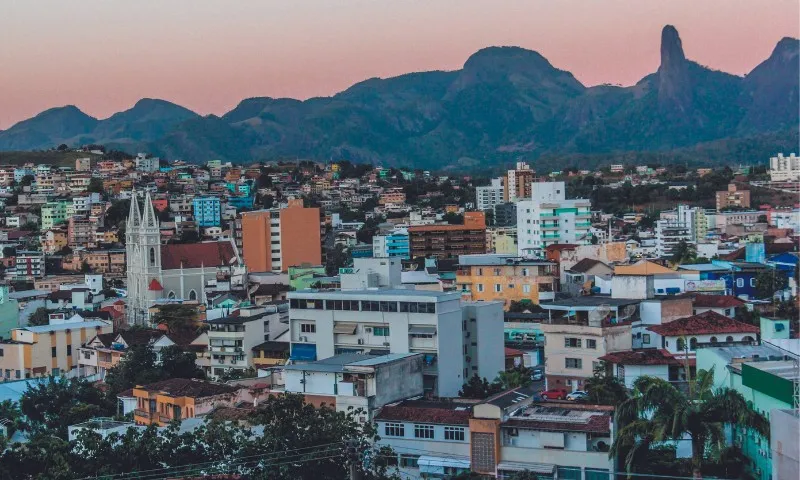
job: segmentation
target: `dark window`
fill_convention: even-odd
[[[67,356],[71,356],[72,354],[72,346],[70,345],[68,345],[66,351],[67,349]]]
[[[57,357],[57,347],[51,347],[51,357],[53,358]]]

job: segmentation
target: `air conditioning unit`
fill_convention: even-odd
[[[357,342],[359,345],[363,345],[364,343],[364,339],[359,338]]]
[[[390,346],[390,343],[388,342],[383,342],[383,346]]]
[[[306,342],[308,341],[308,337],[306,336],[300,336],[299,339],[300,342]]]

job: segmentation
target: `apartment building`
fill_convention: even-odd
[[[725,209],[730,207],[743,208],[750,208],[750,191],[746,189],[740,189],[736,184],[730,183],[725,191],[716,191],[716,209],[719,210]]]
[[[476,206],[478,211],[484,211],[492,209],[496,205],[504,203],[504,193],[503,178],[491,179],[491,184],[488,186],[484,186],[476,187]]]
[[[49,325],[31,326],[11,330],[11,339],[0,342],[0,373],[4,380],[38,377],[50,375],[76,374],[78,365],[78,351],[86,341],[97,334],[110,333],[113,328],[112,323],[100,320],[83,321],[59,320],[51,319]]]
[[[583,390],[585,380],[592,377],[595,368],[599,366],[601,357],[611,352],[632,350],[632,323],[639,320],[639,299],[624,299],[601,296],[581,296],[540,305],[548,312],[548,319],[542,321],[541,329],[545,337],[545,375],[548,388],[566,388],[570,390]]]
[[[40,244],[44,253],[52,255],[68,245],[68,233],[63,230],[58,230],[52,229],[44,232],[40,237]]]
[[[440,396],[455,397],[466,378],[474,373],[493,380],[503,368],[502,355],[497,355],[483,363],[483,356],[502,351],[502,309],[500,303],[485,303],[482,308],[462,309],[459,293],[388,289],[383,290],[321,291],[298,291],[289,293],[290,313],[291,359],[298,361],[310,361],[327,358],[342,353],[420,353],[424,355],[423,371],[425,391]],[[469,355],[474,349],[480,355]],[[495,339],[492,331],[499,332]]]
[[[218,378],[228,371],[233,370],[245,371],[249,368],[254,368],[253,353],[253,348],[269,339],[269,317],[273,312],[261,311],[257,313],[246,310],[236,310],[233,315],[207,321],[209,328],[207,332],[209,352],[211,356],[210,368],[212,378]]]
[[[530,200],[519,201],[517,205],[517,220],[518,252],[520,256],[535,254],[550,245],[557,244],[589,244],[591,240],[590,236],[591,222],[591,201],[582,199],[566,200],[565,182],[538,182],[533,184]]]
[[[516,227],[502,227],[499,226],[487,228],[487,250],[489,253],[502,254],[516,256],[518,251],[517,238],[517,231]]]
[[[404,193],[402,188],[392,188],[380,194],[378,201],[379,205],[400,204],[404,204],[406,200],[406,194]]]
[[[780,153],[776,156],[770,158],[770,171],[769,169],[770,178],[773,182],[800,181],[800,158],[793,153],[787,157]]]
[[[532,191],[532,186],[535,176],[535,172],[531,169],[529,165],[524,162],[517,162],[516,169],[508,170],[504,184],[504,201],[509,202],[516,202],[520,200],[530,198]]]
[[[219,197],[195,197],[193,200],[193,212],[194,220],[198,226],[202,228],[209,227],[219,227],[221,224],[221,203]]]
[[[379,258],[398,257],[402,259],[410,259],[410,253],[409,234],[407,229],[403,228],[398,228],[387,234],[383,235],[377,235],[373,236],[373,257]]]
[[[443,224],[423,225],[416,225],[408,227],[411,254],[411,258],[455,258],[461,255],[486,253],[486,231],[485,216],[483,212],[465,212],[463,225],[447,225]]]
[[[558,277],[557,263],[523,258],[515,255],[491,254],[459,256],[459,268],[456,274],[456,282],[460,288],[464,299],[478,301],[500,301],[506,308],[513,302],[528,302],[536,304],[543,300],[553,300],[557,287]]]
[[[153,424],[164,427],[174,420],[180,420],[202,416],[211,412],[217,407],[231,407],[235,405],[240,388],[225,384],[193,379],[174,378],[132,388],[136,404],[133,417],[135,422],[140,425],[148,425]]]
[[[517,222],[517,207],[516,203],[509,203],[499,203],[493,206],[494,217],[493,220],[495,226],[500,227],[509,227],[516,226]]]
[[[30,281],[38,278],[42,278],[45,274],[45,256],[43,252],[37,251],[22,251],[18,250],[15,259],[15,268],[12,275],[13,279],[18,280]]]
[[[118,333],[100,333],[91,338],[78,349],[77,365],[80,376],[100,374],[103,379],[106,373],[120,362],[128,350],[133,347],[148,345],[157,351],[166,346],[175,345],[161,330],[142,330],[123,331]]]
[[[302,200],[290,201],[287,208],[245,212],[241,213],[241,237],[244,262],[250,272],[286,272],[290,266],[309,265],[318,265],[322,263],[321,231],[320,212],[319,208],[303,208]]]
[[[68,217],[67,206],[67,202],[49,202],[41,206],[41,226],[42,230],[49,230],[58,225],[67,221]]]

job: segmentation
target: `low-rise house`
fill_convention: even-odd
[[[235,406],[239,388],[230,385],[194,379],[173,378],[142,386],[133,387],[133,395],[136,399],[137,407],[134,411],[134,420],[137,424],[144,425],[154,424],[163,426],[173,421],[206,415],[219,406]]]
[[[735,317],[736,309],[745,305],[744,302],[735,297],[727,295],[715,295],[695,294],[693,297],[693,304],[694,314],[699,314],[708,311],[713,311],[721,315],[731,318]]]
[[[408,398],[422,396],[424,392],[422,371],[423,355],[411,353],[398,353],[383,355],[367,355],[351,353],[339,355],[310,363],[289,365],[284,367],[285,392],[304,394],[308,403],[317,404],[326,404],[344,412],[352,409],[363,409],[365,421],[373,411],[385,405]]]
[[[671,354],[679,358],[687,357],[693,359],[699,347],[721,344],[731,345],[736,344],[750,345],[757,341],[759,337],[759,327],[738,321],[712,311],[707,311],[700,314],[675,320],[661,325],[654,325],[647,328],[659,336],[655,342],[660,342],[661,348],[666,350]]]
[[[156,330],[135,330],[116,333],[105,333],[96,335],[88,341],[79,349],[78,362],[78,367],[81,372],[82,376],[87,376],[97,374],[104,378],[108,370],[116,366],[128,350],[132,347],[147,345],[153,346],[158,340],[165,336],[163,331]]]

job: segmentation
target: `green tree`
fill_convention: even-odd
[[[176,345],[163,348],[160,352],[161,368],[167,378],[196,378],[201,379],[205,378],[204,372],[197,366],[196,361],[197,358],[195,353],[190,351],[184,351]]]
[[[256,377],[257,373],[253,367],[249,367],[246,369],[226,369],[220,377],[219,381],[223,382],[227,382],[233,380],[237,380]]]
[[[159,369],[156,360],[156,355],[151,347],[147,345],[137,345],[129,348],[125,353],[117,364],[107,372],[105,380],[106,385],[108,385],[110,394],[115,396],[120,393],[138,384],[144,385],[158,381],[164,378],[163,371]]]
[[[24,420],[22,412],[17,402],[9,400],[0,402],[0,422],[3,422],[6,428],[8,438],[11,438],[16,431],[21,430],[26,430],[27,426]]]
[[[532,378],[533,370],[530,368],[522,366],[518,366],[514,368],[500,373],[493,383],[500,386],[501,390],[506,390],[526,386],[532,384]]]
[[[588,403],[595,404],[618,406],[628,398],[628,392],[623,382],[618,378],[608,373],[604,361],[594,369],[593,376],[585,381],[585,390],[588,394]]]
[[[462,389],[458,393],[459,397],[473,399],[484,399],[501,391],[500,386],[496,384],[490,384],[486,378],[480,378],[477,374],[473,374],[473,376],[466,382],[462,385]]]
[[[639,377],[635,382],[632,396],[620,405],[616,412],[618,429],[610,455],[620,455],[629,472],[635,471],[639,460],[644,457],[651,448],[666,441],[674,441],[689,437],[692,447],[692,469],[697,475],[706,467],[706,458],[719,458],[724,444],[724,424],[731,424],[749,428],[769,437],[769,423],[767,419],[748,408],[746,400],[735,390],[727,388],[713,390],[713,369],[709,371],[700,370],[695,380],[690,382],[688,394],[665,380],[648,376]]]
[[[87,261],[85,259],[81,264],[81,272],[84,273],[91,273],[91,267]]]
[[[33,326],[49,325],[49,310],[45,307],[39,307],[32,313],[28,319],[28,325]]]
[[[152,322],[157,325],[165,325],[169,333],[188,332],[195,332],[198,330],[197,315],[197,310],[194,305],[174,304],[160,305],[158,311],[152,317]]]
[[[671,263],[674,265],[679,265],[693,262],[697,257],[696,246],[684,240],[680,240],[678,244],[674,247],[672,256],[670,258]]]
[[[80,423],[93,417],[114,415],[115,409],[115,401],[111,400],[102,392],[85,380],[75,379],[67,379],[60,377],[50,377],[46,380],[30,386],[20,400],[20,410],[27,418],[34,429],[43,429],[62,438],[67,438],[67,426]]]
[[[782,291],[788,287],[788,278],[784,273],[774,268],[768,268],[759,272],[755,279],[755,288],[759,299],[770,299],[778,292]]]
[[[328,250],[326,262],[326,271],[328,275],[337,275],[340,268],[347,267],[350,263],[350,257],[346,249],[343,245],[335,245],[333,248]]]
[[[102,178],[98,177],[92,177],[86,190],[87,192],[94,193],[104,194],[105,192],[104,186]]]

